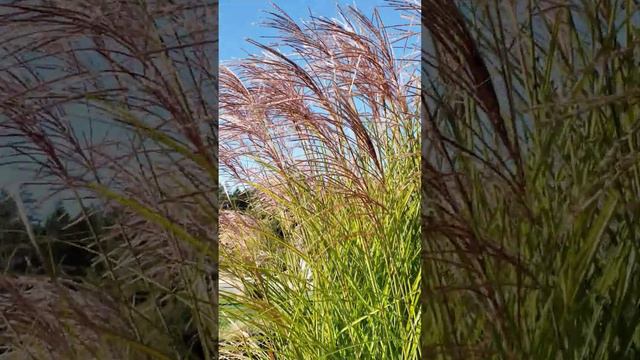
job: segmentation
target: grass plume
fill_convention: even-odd
[[[339,20],[316,17],[299,24],[275,6],[266,25],[280,32],[272,44],[251,43],[263,52],[221,68],[221,94],[220,157],[221,169],[254,194],[249,209],[243,212],[244,221],[221,226],[221,237],[232,239],[249,250],[225,249],[221,256],[221,275],[234,278],[240,291],[222,292],[221,316],[243,329],[224,335],[230,340],[221,351],[234,358],[418,358],[419,320],[418,308],[419,286],[419,84],[415,28],[409,26],[397,32],[385,27],[376,11],[370,17],[351,7],[339,9]],[[418,10],[405,12],[417,22]],[[402,40],[409,44],[403,54]]]

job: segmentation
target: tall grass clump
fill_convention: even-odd
[[[12,0],[0,2],[0,152],[3,172],[11,165],[32,174],[31,186],[40,186],[39,194],[62,196],[75,210],[73,224],[86,222],[87,233],[79,244],[93,255],[93,276],[71,276],[54,258],[51,248],[63,239],[31,231],[29,221],[24,221],[28,241],[43,267],[36,274],[10,273],[0,274],[0,332],[4,356],[22,359],[205,359],[217,357],[217,120],[217,1],[203,0],[164,1],[40,0]],[[95,212],[106,213],[111,221],[101,230],[90,221]]]
[[[640,272],[638,259],[640,232],[640,175],[639,68],[640,12],[636,1],[496,1],[472,2],[433,0],[424,2],[423,87],[423,250],[422,350],[427,358],[478,359],[637,359],[640,355]]]
[[[263,52],[220,68],[220,167],[238,186],[251,194],[250,206],[244,211],[228,210],[221,214],[220,232],[221,246],[221,278],[234,285],[221,293],[221,322],[230,324],[221,330],[221,352],[230,358],[301,359],[377,359],[418,358],[420,273],[419,174],[419,75],[417,63],[417,33],[409,26],[392,29],[385,27],[377,11],[370,17],[353,8],[339,9],[339,19],[312,17],[308,22],[297,23],[276,6],[265,25],[279,32],[272,44],[251,43]],[[419,9],[416,3],[413,10],[403,9],[409,23],[416,22]]]

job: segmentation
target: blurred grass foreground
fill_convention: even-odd
[[[422,344],[424,357],[439,359],[640,359],[640,272],[638,259],[640,239],[640,137],[639,106],[640,12],[637,1],[476,1],[424,0],[423,35],[427,46],[423,47],[423,118],[423,273]]]
[[[49,218],[49,227],[30,221],[23,199],[15,194],[8,203],[8,230],[18,231],[23,253],[3,252],[5,271],[0,278],[1,344],[4,359],[84,359],[337,358],[414,358],[418,357],[420,272],[419,247],[419,105],[418,32],[413,27],[385,28],[378,13],[364,14],[352,8],[340,9],[338,19],[310,18],[308,23],[296,23],[276,7],[267,25],[280,31],[279,44],[258,45],[262,53],[217,70],[215,23],[218,2],[201,0],[166,2],[27,0],[0,4],[0,126],[2,165],[35,175],[27,186],[44,188],[43,193],[64,199],[64,206]],[[218,164],[242,189],[233,195],[218,190]],[[416,2],[389,2],[415,26],[420,9]],[[220,109],[220,139],[217,130],[217,101]],[[78,248],[74,261],[64,254]],[[218,319],[218,268],[221,288]]]

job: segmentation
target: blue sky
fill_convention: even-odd
[[[220,0],[219,21],[220,25],[219,34],[219,57],[221,62],[245,57],[248,53],[255,52],[254,48],[245,41],[248,37],[261,42],[268,42],[270,39],[262,39],[261,36],[274,34],[260,25],[269,16],[264,12],[273,10],[272,1],[266,0]],[[314,16],[336,17],[338,5],[343,6],[354,5],[366,14],[371,14],[374,7],[378,7],[384,23],[393,25],[407,22],[399,17],[398,12],[388,7],[384,0],[282,0],[273,2],[285,11],[296,21],[309,19],[309,9]]]

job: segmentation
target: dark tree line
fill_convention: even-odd
[[[219,191],[218,196],[220,208],[224,210],[231,210],[246,211],[250,204],[254,195],[253,191],[249,189],[242,189],[236,188],[231,193],[227,193],[221,189]]]
[[[84,276],[92,267],[94,254],[89,244],[93,243],[92,237],[100,233],[108,221],[99,211],[93,211],[88,219],[76,221],[64,206],[62,202],[58,202],[51,213],[46,216],[44,221],[40,222],[33,216],[27,216],[28,226],[32,228],[33,240],[29,236],[26,225],[20,216],[16,202],[6,191],[0,189],[0,262],[3,272],[18,274],[45,274],[48,268],[53,269],[57,272],[71,276]]]
[[[99,235],[105,227],[112,223],[115,215],[106,216],[97,209],[93,208],[88,221],[85,219],[77,221],[67,209],[62,202],[58,202],[50,213],[46,215],[42,222],[33,215],[33,209],[27,206],[27,220],[34,236],[38,249],[34,248],[34,243],[29,237],[26,226],[20,217],[17,205],[13,198],[5,191],[0,188],[0,267],[4,273],[23,274],[45,274],[48,268],[52,267],[59,273],[71,276],[85,276],[88,271],[100,271],[101,264],[94,264],[95,250],[91,244],[95,244],[93,237]],[[218,195],[221,210],[234,210],[243,212],[247,211],[253,201],[254,193],[251,189],[234,189],[231,193],[226,193],[221,190]],[[283,235],[278,223],[273,225],[276,234]],[[43,264],[43,257],[47,263]]]
[[[45,216],[42,222],[34,215],[29,196],[23,199],[27,214],[27,222],[32,231],[38,249],[34,248],[34,243],[29,236],[24,222],[20,217],[18,207],[14,199],[4,190],[0,188],[0,267],[4,273],[23,274],[42,274],[46,273],[48,265],[54,267],[57,272],[72,276],[85,276],[90,269],[97,270],[93,264],[96,249],[92,248],[91,244],[95,244],[93,237],[101,233],[105,227],[111,223],[115,216],[107,216],[93,208],[88,221],[84,219],[77,222],[67,209],[62,202],[58,202],[50,213]],[[228,194],[222,191],[218,195],[221,209],[228,210],[247,211],[252,201],[253,194],[251,190],[236,189]],[[43,264],[43,257],[48,264]]]

